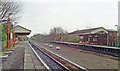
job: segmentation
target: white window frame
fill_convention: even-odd
[[[93,42],[97,42],[98,40],[98,38],[93,38]]]
[[[90,37],[88,37],[88,41],[90,41]]]
[[[98,35],[95,35],[95,37],[98,37]]]
[[[83,39],[84,39],[84,36],[81,36],[78,38]]]

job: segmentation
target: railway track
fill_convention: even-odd
[[[82,52],[96,55],[103,57],[109,58],[115,60],[120,60],[119,58],[120,56],[120,52],[119,54],[120,50],[120,49],[108,48],[110,47],[106,48],[108,47],[99,47],[93,46],[83,45],[72,43],[56,42],[51,42],[51,43],[65,46],[74,48],[84,50],[79,52]]]
[[[44,64],[49,71],[90,71],[87,69],[82,69],[65,60],[60,57],[57,56],[49,52],[42,48],[38,47],[38,46],[31,42],[29,42],[32,47],[38,55],[44,62],[46,64]]]

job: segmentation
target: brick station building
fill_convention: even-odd
[[[79,43],[90,44],[103,45],[111,45],[111,46],[116,44],[116,42],[111,39],[114,39],[114,37],[116,33],[116,31],[114,30],[108,30],[102,27],[97,27],[99,28],[93,28],[89,29],[79,30],[69,33],[69,35],[79,35]]]
[[[21,40],[22,41],[23,40],[23,36],[26,36],[30,34],[31,32],[32,31],[19,25],[18,25],[16,26],[15,27],[15,34],[16,40]]]

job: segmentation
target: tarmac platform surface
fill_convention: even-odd
[[[9,55],[6,60],[2,65],[2,69],[4,70],[13,69],[20,69],[29,70],[27,69],[37,70],[35,69],[41,70],[46,69],[43,65],[39,60],[32,50],[30,45],[29,45],[28,41],[23,41],[25,42],[21,42],[16,45],[16,49],[12,52],[13,53]]]

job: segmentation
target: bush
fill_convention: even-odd
[[[3,47],[7,47],[7,43],[5,41],[3,44]]]

